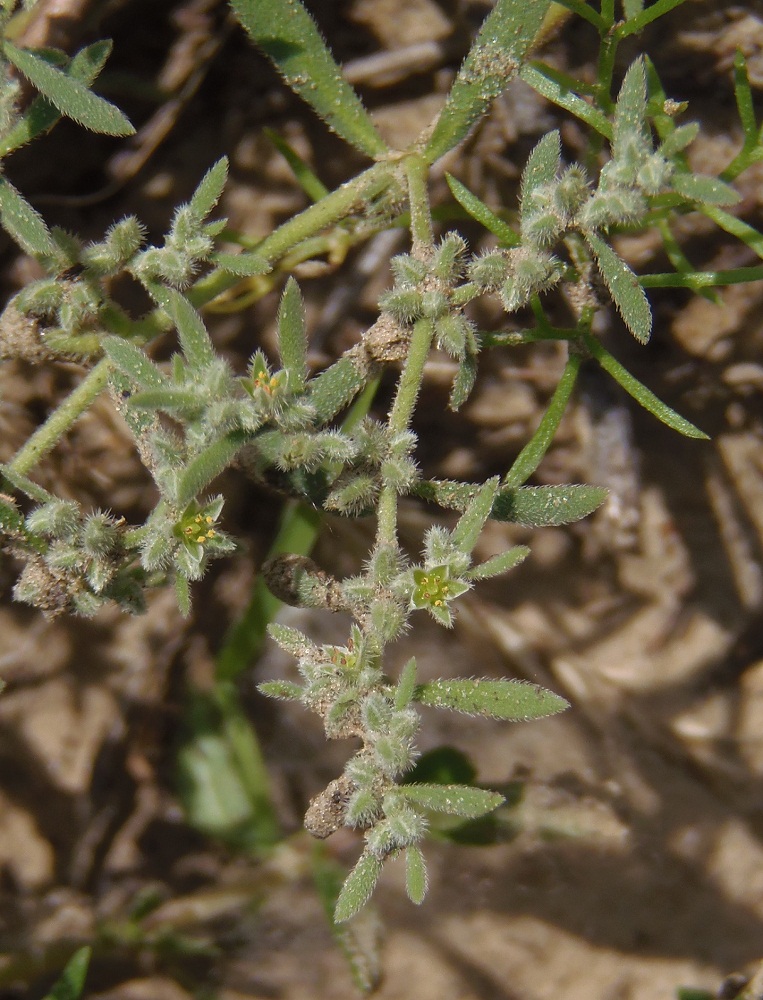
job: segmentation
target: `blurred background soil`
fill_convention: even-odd
[[[513,726],[426,713],[419,748],[455,745],[472,757],[485,784],[523,783],[523,798],[508,814],[501,843],[481,847],[431,844],[431,893],[421,910],[407,903],[400,866],[390,865],[361,934],[381,945],[381,998],[515,1000],[658,1000],[686,985],[713,990],[763,957],[763,447],[763,287],[727,287],[713,300],[673,291],[652,291],[656,330],[648,348],[635,345],[612,312],[600,331],[613,352],[655,392],[713,436],[710,443],[682,439],[639,409],[596,371],[588,370],[536,483],[592,482],[612,489],[607,508],[575,527],[537,530],[491,525],[480,542],[483,557],[523,541],[533,553],[520,569],[469,594],[452,635],[423,623],[394,649],[391,670],[416,653],[421,673],[527,677],[567,696],[573,707],[561,717]],[[14,566],[0,566],[0,674],[8,685],[0,700],[0,999],[42,996],[77,944],[96,942],[87,995],[100,1000],[351,998],[354,986],[310,882],[307,836],[298,832],[306,802],[338,773],[349,749],[324,743],[317,719],[257,696],[255,683],[289,667],[272,647],[242,684],[246,705],[260,736],[288,843],[265,859],[227,850],[186,825],[175,792],[175,760],[188,686],[209,684],[214,654],[242,608],[275,526],[278,504],[232,472],[224,477],[226,528],[242,540],[240,550],[196,587],[193,620],[181,620],[171,593],[157,593],[140,619],[105,610],[91,621],[45,618],[11,601]],[[223,153],[232,161],[221,213],[249,237],[263,235],[306,203],[285,162],[262,132],[274,127],[333,188],[363,164],[278,82],[217,0],[40,0],[24,42],[73,50],[100,36],[116,43],[100,90],[128,113],[139,132],[125,143],[91,136],[67,122],[11,159],[7,173],[51,222],[97,240],[110,223],[134,211],[157,240],[205,171]],[[478,0],[323,0],[309,5],[390,144],[404,144],[431,121],[489,3]],[[505,470],[536,426],[565,360],[555,345],[485,355],[476,392],[461,416],[446,410],[453,364],[444,357],[431,361],[416,427],[425,474],[473,480]],[[721,170],[742,143],[733,100],[731,61],[738,46],[747,54],[754,89],[763,88],[763,5],[691,0],[646,33],[644,43],[669,91],[704,128],[689,154],[695,171]],[[495,207],[515,205],[521,165],[542,133],[560,126],[568,160],[585,148],[580,127],[516,83],[465,145],[436,168],[433,202],[452,204],[442,175],[447,168]],[[39,469],[38,480],[59,493],[140,521],[155,498],[120,419],[104,398]],[[387,260],[405,247],[401,230],[373,238],[339,267],[316,261],[297,270],[308,308],[312,363],[318,369],[356,341],[388,280]],[[77,365],[6,363],[0,369],[0,459],[5,462],[83,373]],[[216,343],[239,371],[257,347],[272,348],[277,291],[243,312],[207,316]],[[699,269],[752,264],[751,253],[695,214],[680,220],[681,244]],[[338,575],[355,572],[371,541],[372,524],[328,517],[315,558]],[[591,80],[596,47],[591,27],[573,19],[547,42],[542,56],[569,72]],[[622,239],[618,247],[639,272],[665,267],[658,236]],[[741,176],[739,216],[760,227],[763,167]],[[3,236],[5,296],[39,275]],[[347,624],[325,614],[286,610],[283,619],[342,642]],[[414,549],[434,513],[411,504],[404,507],[404,540]],[[327,850],[346,867],[357,857],[358,838],[347,830],[331,839]],[[136,936],[130,918],[149,897],[159,901]],[[478,318],[483,326],[507,323],[489,304]],[[618,74],[637,51],[625,45]],[[463,225],[473,247],[482,235]]]

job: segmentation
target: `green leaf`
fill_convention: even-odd
[[[77,1000],[82,994],[91,956],[92,949],[88,945],[76,951],[65,967],[62,974],[44,1000]]]
[[[662,155],[669,159],[674,157],[688,147],[696,138],[699,133],[699,123],[695,122],[689,122],[672,130],[661,143],[659,148]]]
[[[176,289],[157,284],[152,282],[149,287],[149,291],[158,304],[169,316],[177,330],[181,347],[190,369],[197,373],[205,371],[214,361],[216,356],[212,343],[201,316],[184,295]]]
[[[378,916],[372,909],[360,915],[350,923],[339,925],[335,922],[334,913],[336,903],[346,871],[326,853],[322,844],[314,844],[310,857],[313,877],[318,897],[329,921],[333,937],[339,946],[349,966],[354,982],[361,994],[366,995],[374,992],[380,983],[381,971],[380,936],[378,932]]]
[[[288,375],[288,388],[293,392],[298,393],[304,390],[308,372],[306,360],[307,342],[303,299],[298,284],[294,278],[290,277],[287,282],[280,302],[277,319],[278,347],[282,365]]]
[[[183,415],[191,419],[204,411],[206,405],[204,400],[194,389],[177,388],[168,386],[160,389],[150,389],[141,391],[132,395],[129,400],[129,406],[136,409],[148,411],[160,410],[169,414]]]
[[[665,424],[685,436],[692,438],[709,440],[709,436],[658,398],[629,372],[592,336],[586,335],[584,339],[591,354],[608,373],[643,407]]]
[[[177,494],[173,499],[180,507],[184,507],[200,494],[210,482],[225,470],[248,440],[248,435],[235,431],[214,442],[196,456],[184,470],[177,485]]]
[[[531,151],[521,177],[520,210],[520,216],[523,218],[534,210],[532,195],[539,186],[553,183],[561,167],[561,143],[559,131],[553,130],[544,136]]]
[[[6,178],[0,176],[0,223],[24,251],[31,255],[54,255],[55,247],[51,235],[42,217]]]
[[[0,158],[24,145],[53,126],[61,117],[59,111],[46,98],[37,95],[25,110],[21,118],[14,126],[0,141]],[[73,57],[68,66],[64,67],[63,72],[86,85],[92,84],[104,67],[112,48],[112,43],[108,40],[102,40],[84,48]]]
[[[414,695],[417,668],[415,658],[411,657],[402,669],[398,681],[394,694],[394,699],[395,709],[399,711],[406,709]]]
[[[520,71],[520,78],[542,96],[558,106],[563,108],[608,139],[612,139],[612,126],[610,121],[597,107],[590,105],[576,93],[570,89],[566,82],[561,82],[552,68],[541,62],[532,62],[524,65]]]
[[[520,680],[462,679],[441,679],[419,685],[416,689],[415,700],[432,707],[444,708],[472,715],[480,715],[504,720],[515,721],[535,719],[555,714],[567,708],[569,704],[565,699],[542,687]]]
[[[496,521],[517,523],[531,527],[556,526],[573,522],[589,515],[606,499],[607,491],[604,487],[575,484],[554,486],[530,487],[503,486],[496,496],[490,517]],[[429,480],[416,483],[411,491],[417,496],[449,509],[464,510],[479,488],[475,485],[450,481]],[[468,576],[480,568],[476,567]]]
[[[495,503],[492,518],[497,521],[507,521],[531,527],[557,526],[574,522],[588,516],[602,504],[608,495],[607,489],[602,487],[576,484],[553,486],[505,488],[500,491]]]
[[[6,39],[3,46],[6,57],[60,112],[92,131],[115,136],[126,136],[134,134],[135,130],[128,120],[118,108],[96,95],[78,80],[67,75],[30,51],[19,49]]]
[[[750,247],[759,257],[763,260],[763,234],[749,224],[718,207],[707,205],[702,205],[700,210],[721,228]]]
[[[188,207],[195,216],[200,219],[205,219],[217,204],[223,192],[228,177],[228,159],[224,155],[206,173],[197,187],[189,203]]]
[[[412,784],[406,783],[395,790],[395,795],[400,795],[410,802],[427,809],[465,818],[476,818],[491,812],[506,800],[501,794],[470,786],[442,784]]]
[[[643,344],[648,343],[652,326],[652,314],[646,294],[639,284],[636,276],[624,261],[598,236],[593,233],[586,233],[585,238],[595,255],[600,273],[625,324],[636,339]]]
[[[7,534],[12,534],[16,535],[20,533],[25,534],[25,524],[23,516],[15,505],[10,499],[0,496],[0,532]]]
[[[454,198],[468,214],[479,222],[490,232],[498,238],[500,245],[510,247],[517,246],[520,242],[520,236],[503,220],[498,216],[463,184],[450,174],[446,173],[446,180]]]
[[[576,382],[583,356],[577,353],[571,353],[558,384],[537,429],[530,440],[521,451],[504,478],[504,486],[517,487],[522,485],[537,468],[555,436]]]
[[[236,16],[255,42],[272,61],[290,88],[307,102],[334,131],[357,149],[371,157],[382,155],[388,150],[356,93],[345,79],[321,37],[313,20],[299,0],[229,0]]]
[[[642,146],[650,145],[650,136],[646,118],[647,102],[646,73],[643,59],[638,59],[631,64],[624,77],[615,107],[612,146],[614,159],[626,159],[629,155],[629,146],[637,136]]]
[[[460,361],[448,400],[448,407],[456,413],[469,397],[476,381],[478,367],[477,356],[468,352]]]
[[[487,579],[507,572],[522,562],[530,554],[530,549],[526,546],[515,546],[510,549],[493,557],[465,572],[465,578],[472,581]]]
[[[425,860],[421,848],[417,845],[411,845],[405,849],[406,865],[406,891],[409,898],[415,905],[421,905],[428,891],[428,878]]]
[[[178,605],[179,612],[184,619],[188,619],[191,613],[191,600],[190,583],[188,577],[181,573],[176,571],[174,582],[176,600]]]
[[[120,337],[111,336],[104,339],[102,345],[106,355],[130,380],[143,389],[154,389],[165,388],[169,385],[166,377],[141,349]]]
[[[672,176],[671,184],[674,190],[688,199],[704,204],[721,206],[737,204],[741,200],[741,196],[735,189],[718,178],[690,173],[677,172]]]
[[[299,185],[313,202],[318,202],[329,193],[329,189],[325,186],[288,142],[273,129],[265,127],[263,131],[266,136],[286,160],[292,171]]]
[[[281,680],[263,682],[257,685],[257,689],[265,696],[280,700],[301,700],[303,693],[303,688],[299,685],[292,682]]]
[[[423,152],[425,159],[430,165],[463,140],[471,128],[487,111],[491,103],[504,89],[517,72],[526,54],[539,32],[546,12],[550,5],[549,0],[499,0],[486,19],[458,74]]]
[[[221,252],[212,255],[211,261],[221,269],[241,277],[253,277],[267,274],[272,268],[270,263],[255,252],[251,253],[247,252],[235,254]]]
[[[336,923],[343,923],[351,918],[362,909],[371,897],[382,870],[383,861],[374,854],[365,850],[345,881],[338,897],[334,913],[334,919]]]
[[[451,541],[455,548],[466,555],[470,555],[486,522],[490,516],[493,504],[499,485],[499,477],[493,477],[484,484],[469,503],[454,529],[451,536]]]
[[[346,407],[363,387],[366,379],[351,358],[342,358],[308,383],[309,399],[316,412],[316,417],[319,423],[326,423]]]
[[[640,13],[626,21],[620,23],[614,32],[615,39],[620,39],[641,32],[646,25],[668,13],[687,0],[657,0]]]

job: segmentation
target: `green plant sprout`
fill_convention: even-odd
[[[544,718],[568,707],[563,697],[518,679],[419,679],[413,658],[393,680],[385,672],[386,649],[423,613],[450,628],[459,598],[481,581],[507,573],[529,555],[523,545],[476,563],[474,549],[488,519],[537,526],[566,524],[587,516],[605,500],[605,489],[579,484],[545,487],[527,485],[554,438],[584,360],[592,359],[654,417],[688,438],[708,437],[637,381],[595,336],[593,322],[605,292],[637,342],[647,344],[654,324],[645,288],[678,287],[702,293],[725,284],[762,279],[763,265],[708,272],[694,270],[673,235],[672,222],[683,213],[701,212],[763,259],[763,235],[726,211],[740,199],[731,183],[763,154],[743,57],[734,64],[734,86],[745,143],[718,177],[693,174],[684,153],[699,133],[697,123],[680,121],[686,108],[667,98],[652,61],[639,55],[615,86],[617,45],[684,0],[624,0],[618,20],[613,0],[602,0],[599,10],[581,0],[498,0],[478,34],[434,124],[406,149],[390,149],[341,72],[300,0],[230,0],[234,14],[286,81],[346,143],[373,162],[332,192],[280,141],[312,203],[258,243],[234,252],[222,242],[225,221],[213,217],[227,178],[225,158],[211,166],[188,203],[178,206],[162,245],[147,245],[143,226],[134,216],[120,219],[94,244],[48,226],[20,191],[0,176],[0,222],[22,250],[37,260],[47,275],[16,294],[0,321],[1,356],[35,361],[75,357],[89,368],[81,383],[1,470],[6,492],[0,498],[1,544],[22,565],[14,597],[47,612],[92,615],[109,602],[139,613],[148,590],[173,583],[182,614],[191,612],[191,584],[236,546],[223,527],[224,498],[211,488],[219,474],[236,462],[293,497],[244,619],[219,655],[216,693],[199,709],[214,739],[189,745],[181,761],[192,784],[220,750],[236,761],[244,786],[261,807],[260,843],[278,839],[256,742],[237,701],[234,680],[248,666],[268,624],[271,637],[297,662],[298,680],[264,682],[259,689],[272,697],[296,700],[321,718],[328,739],[356,738],[359,746],[340,775],[310,803],[304,825],[319,839],[346,825],[363,831],[361,858],[335,893],[334,922],[349,921],[367,904],[387,859],[404,855],[409,898],[420,904],[428,881],[421,846],[434,813],[474,820],[496,808],[503,796],[471,785],[406,780],[415,764],[420,705],[511,721]],[[482,351],[547,340],[566,344],[567,364],[539,426],[506,473],[480,484],[425,479],[417,463],[413,420],[426,361],[436,347],[458,361],[448,404],[457,412],[472,392]],[[494,248],[474,255],[454,227],[436,236],[429,196],[429,172],[490,110],[491,103],[516,76],[585,125],[590,139],[586,165],[566,162],[559,130],[539,140],[523,169],[518,207],[490,208],[454,176],[447,178],[455,202],[493,237]],[[5,2],[1,14],[3,71],[0,86],[0,153],[6,157],[66,116],[93,131],[119,136],[133,131],[123,114],[91,90],[111,47],[102,41],[74,55],[17,48],[9,39],[17,4]],[[378,318],[345,354],[319,374],[310,373],[303,299],[289,268],[403,222],[410,226],[410,250],[391,259],[393,286],[380,297]],[[29,475],[103,390],[126,419],[159,498],[142,525],[59,498],[37,485]],[[214,347],[199,311],[229,294],[281,286],[276,367],[256,348],[246,372],[236,373]],[[325,510],[353,517],[376,510],[376,535],[367,561],[354,577],[334,579],[308,558]],[[599,38],[597,81],[586,85],[530,57],[534,43],[561,9],[584,19]],[[354,623],[344,646],[321,644],[273,619],[279,602],[348,612]],[[418,561],[407,558],[398,541],[398,506],[403,496],[417,497],[459,514],[452,531],[435,525],[425,532]],[[661,234],[672,270],[637,276],[613,245],[616,235],[654,228]],[[533,315],[533,327],[485,331],[476,328],[469,305],[486,296],[498,301],[507,315]],[[140,283],[154,304],[143,316],[130,316],[110,297],[110,284],[123,273]],[[368,416],[381,372],[398,365],[401,372],[386,420]],[[571,326],[554,327],[543,306],[544,295],[562,289],[571,305]],[[153,362],[144,348],[172,329],[180,348],[167,365]],[[18,73],[38,94],[20,109]],[[195,816],[212,833],[224,827]]]

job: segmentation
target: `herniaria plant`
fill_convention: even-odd
[[[693,174],[684,155],[699,126],[681,121],[685,107],[668,98],[648,57],[635,58],[612,97],[616,47],[683,0],[624,0],[619,20],[612,0],[602,0],[599,10],[581,0],[499,0],[486,19],[433,125],[405,150],[390,149],[343,77],[300,0],[230,0],[233,12],[293,90],[372,165],[331,193],[291,154],[312,204],[255,245],[233,253],[224,220],[211,218],[226,182],[227,160],[212,165],[189,202],[178,207],[162,245],[147,245],[144,228],[136,217],[120,219],[94,244],[49,226],[19,191],[0,176],[0,221],[7,232],[47,275],[21,290],[5,308],[0,331],[2,356],[39,362],[75,357],[87,370],[79,386],[1,471],[6,491],[0,499],[1,545],[21,566],[14,597],[49,614],[93,615],[108,602],[140,613],[148,590],[172,583],[183,614],[191,609],[191,584],[236,544],[221,527],[225,499],[209,490],[220,472],[235,463],[309,507],[353,517],[376,511],[376,533],[371,553],[357,575],[339,581],[319,569],[303,550],[272,558],[263,571],[273,594],[292,605],[347,611],[353,622],[345,646],[319,644],[296,629],[272,623],[269,634],[296,660],[299,680],[263,682],[259,689],[272,697],[296,700],[321,718],[328,739],[356,739],[358,747],[341,773],[310,805],[304,825],[320,839],[344,825],[363,831],[363,851],[337,898],[335,921],[350,919],[369,899],[386,859],[404,855],[409,897],[419,904],[428,886],[421,844],[433,811],[473,819],[497,807],[502,796],[473,786],[406,781],[415,761],[420,704],[507,720],[542,718],[565,708],[565,699],[528,683],[498,678],[418,680],[412,658],[394,680],[384,671],[387,647],[424,613],[450,628],[456,600],[480,581],[506,573],[529,555],[522,545],[476,564],[474,550],[487,519],[556,526],[584,517],[604,501],[605,490],[592,486],[525,486],[551,442],[584,359],[592,358],[658,419],[691,438],[706,435],[655,397],[614,359],[593,333],[594,316],[611,300],[632,336],[645,345],[653,323],[644,287],[674,285],[693,288],[761,278],[760,266],[710,274],[693,271],[670,234],[671,221],[685,212],[700,211],[757,251],[761,237],[724,210],[739,199],[729,182],[762,155],[742,59],[736,63],[736,93],[746,144],[719,178]],[[425,479],[416,461],[416,437],[411,426],[427,357],[437,347],[458,361],[449,407],[458,411],[472,391],[481,352],[539,340],[561,340],[569,358],[540,426],[504,476],[476,484]],[[518,210],[494,211],[454,177],[447,177],[454,199],[493,236],[494,249],[474,255],[455,228],[435,238],[428,194],[429,169],[464,139],[515,75],[582,122],[591,132],[588,164],[566,163],[558,130],[541,138],[523,169]],[[284,263],[322,254],[339,227],[356,243],[403,219],[410,225],[410,251],[392,259],[393,286],[380,297],[378,319],[349,351],[318,375],[307,369],[308,339],[300,290]],[[50,129],[62,114],[97,132],[123,137],[133,131],[123,113],[90,90],[109,54],[110,42],[98,42],[70,57],[59,51],[20,49],[11,40],[17,4],[1,4],[0,154],[4,157]],[[34,482],[29,473],[104,389],[126,419],[159,498],[143,525],[57,498]],[[222,294],[261,277],[285,281],[277,319],[278,364],[256,349],[246,372],[236,373],[215,349],[199,311]],[[585,19],[601,37],[596,83],[577,81],[528,56],[546,28],[570,12]],[[452,531],[435,525],[425,533],[418,561],[407,559],[398,541],[398,505],[403,496],[418,497],[459,513]],[[655,225],[663,232],[673,271],[638,278],[613,247],[613,236]],[[532,328],[478,331],[469,305],[489,295],[509,314],[534,317]],[[109,294],[115,277],[126,274],[142,285],[154,304],[146,316],[129,316]],[[393,401],[385,421],[367,415],[380,374],[389,366],[400,370]],[[574,319],[567,329],[551,325],[541,301],[553,288],[564,291]],[[179,350],[165,366],[152,362],[145,348],[169,330],[176,330]],[[38,94],[21,108],[21,78]]]

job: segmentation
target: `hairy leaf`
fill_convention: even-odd
[[[278,346],[282,364],[288,375],[288,388],[294,392],[300,392],[304,389],[308,372],[306,360],[307,342],[303,299],[298,285],[294,277],[289,277],[280,302],[277,320]]]
[[[451,538],[453,544],[458,550],[467,555],[471,553],[484,526],[490,515],[499,484],[498,476],[487,481],[469,502],[453,531]]]
[[[427,809],[465,818],[476,818],[490,812],[502,804],[505,800],[501,794],[470,786],[443,784],[403,784],[396,789],[395,794],[400,794],[408,801]]]
[[[106,355],[130,380],[143,389],[157,389],[167,387],[168,382],[165,376],[140,348],[120,337],[112,336],[104,339],[102,345]]]
[[[222,194],[228,175],[228,159],[224,156],[213,165],[206,173],[197,187],[189,203],[190,210],[198,219],[204,219],[216,206]]]
[[[668,426],[687,437],[708,440],[709,436],[662,401],[628,371],[593,337],[586,336],[585,341],[591,353],[601,366],[606,371],[643,407]]]
[[[38,94],[24,111],[20,119],[6,135],[0,139],[0,157],[4,157],[10,152],[24,145],[53,126],[61,117],[60,112],[52,103]],[[108,40],[101,40],[80,50],[63,69],[64,73],[88,86],[93,83],[105,65],[112,48],[112,43]]]
[[[299,0],[230,0],[234,12],[251,37],[272,61],[290,88],[307,102],[335,132],[356,148],[372,157],[386,153],[386,146],[356,93],[345,79],[325,44],[312,18]]]
[[[415,700],[429,706],[448,709],[472,715],[479,715],[511,721],[530,720],[555,714],[567,708],[569,702],[554,693],[537,685],[518,680],[464,679],[441,679],[419,685],[416,689]]]
[[[471,128],[487,111],[491,103],[504,89],[517,72],[526,54],[539,32],[543,19],[550,4],[549,0],[499,0],[485,20],[477,37],[458,74],[423,152],[423,156],[428,163],[433,163],[464,139]]]
[[[409,898],[415,905],[421,905],[428,891],[428,876],[423,853],[418,845],[411,845],[405,849],[406,865],[406,891]]]
[[[135,129],[120,110],[91,91],[83,83],[51,65],[31,51],[19,49],[7,40],[2,44],[6,57],[60,112],[92,131],[117,136],[134,135]]]
[[[517,246],[520,242],[520,237],[505,221],[498,216],[482,201],[468,189],[465,185],[450,174],[446,173],[446,180],[453,196],[466,212],[480,223],[497,237],[501,245],[509,247]]]
[[[723,206],[737,204],[741,199],[740,195],[734,188],[715,177],[679,172],[674,174],[671,182],[673,189],[686,198],[703,204]]]
[[[520,70],[521,79],[548,100],[574,115],[590,127],[608,139],[612,139],[612,126],[608,118],[598,108],[587,103],[565,83],[561,82],[552,68],[540,62],[526,63]]]
[[[625,324],[636,339],[643,344],[647,343],[651,334],[652,322],[651,310],[648,300],[635,275],[625,262],[600,237],[593,233],[587,233],[584,237],[595,254],[600,273]]]
[[[0,176],[0,223],[24,251],[33,255],[50,255],[55,253],[55,246],[49,231],[41,216],[6,178]]]
[[[510,549],[491,558],[467,571],[464,575],[467,580],[476,581],[490,578],[503,574],[521,563],[530,554],[530,549],[525,546],[515,546]]]
[[[215,360],[215,351],[201,316],[182,293],[175,289],[152,282],[149,289],[153,297],[170,318],[177,330],[182,350],[190,368],[198,372],[204,372]]]
[[[254,252],[247,252],[236,254],[220,252],[212,255],[211,261],[220,268],[241,277],[251,277],[267,274],[272,268],[269,262]]]
[[[338,923],[345,922],[354,916],[368,901],[373,892],[382,870],[383,864],[382,860],[369,851],[365,850],[345,881],[338,897],[334,913],[334,920]]]
[[[234,431],[210,445],[195,457],[185,469],[179,479],[176,496],[172,498],[181,508],[198,496],[213,479],[227,468],[247,441],[249,436],[241,432]]]
[[[327,422],[348,405],[362,388],[366,380],[356,364],[349,358],[341,358],[308,384],[310,394],[309,399],[315,409],[317,418],[321,423]]]

